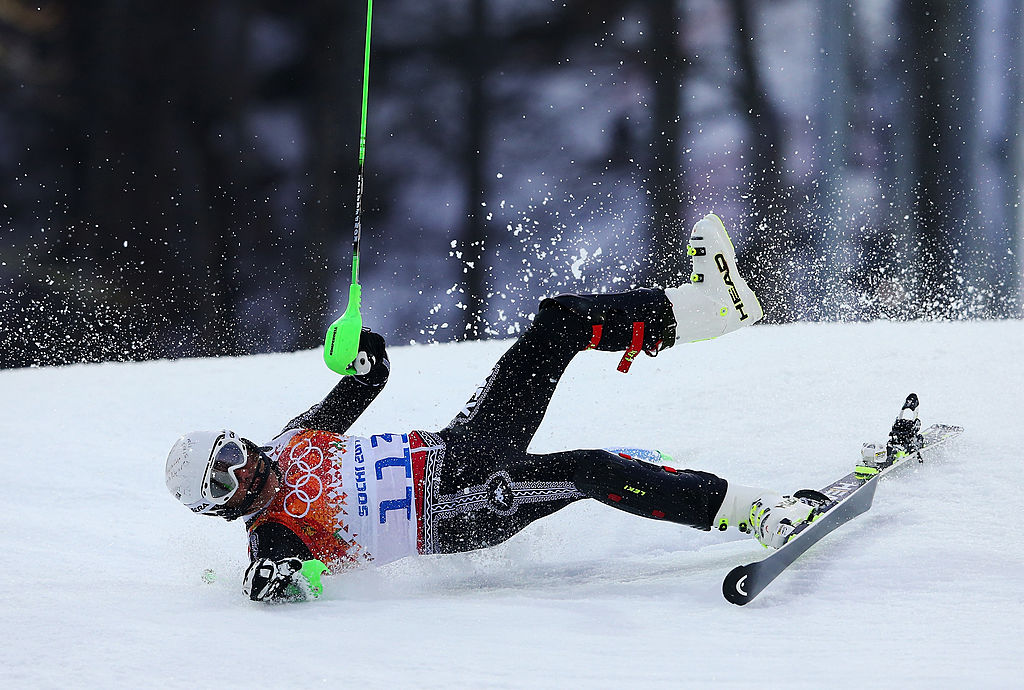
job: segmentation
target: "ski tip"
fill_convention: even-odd
[[[735,605],[742,606],[746,604],[754,598],[758,592],[753,589],[753,584],[750,579],[751,573],[747,566],[737,566],[730,571],[723,582],[723,594],[726,600]]]

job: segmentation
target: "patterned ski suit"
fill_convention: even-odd
[[[657,451],[576,450],[540,455],[525,451],[542,420],[559,379],[576,353],[589,348],[625,351],[625,366],[640,349],[658,350],[667,327],[658,321],[665,293],[647,289],[621,295],[566,296],[545,300],[531,327],[502,356],[486,380],[451,423],[439,432],[413,431],[358,437],[344,434],[385,385],[391,364],[383,356],[368,374],[343,378],[323,401],[288,423],[280,435],[268,443],[268,455],[277,462],[285,481],[270,506],[246,520],[252,558],[319,558],[334,572],[353,565],[386,563],[417,553],[450,553],[487,547],[506,540],[532,522],[586,496],[647,518],[666,519],[707,530],[723,499],[727,482],[711,473],[676,469],[649,461],[658,457]]]

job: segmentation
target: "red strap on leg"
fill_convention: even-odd
[[[589,343],[585,349],[588,350],[596,348],[599,343],[601,339],[603,327],[601,324],[596,324],[592,326],[592,337]]]
[[[634,322],[633,326],[632,339],[630,346],[620,361],[617,370],[623,373],[627,373],[632,363],[635,358],[643,348],[644,330],[644,322]]]

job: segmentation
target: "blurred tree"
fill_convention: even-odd
[[[31,64],[15,80],[27,85],[23,122],[39,123],[25,143],[27,178],[38,178],[38,189],[55,191],[27,199],[16,210],[23,225],[32,205],[55,208],[42,222],[42,247],[20,259],[22,287],[4,308],[19,327],[19,342],[3,349],[2,364],[49,363],[165,356],[235,354],[321,343],[327,307],[326,249],[349,235],[338,176],[353,177],[358,117],[359,59],[349,47],[361,48],[362,21],[358,9],[325,1],[286,8],[275,0],[253,4],[240,0],[192,1],[152,8],[123,0],[102,0],[93,4],[51,2],[34,14],[12,0],[0,6],[0,22],[25,16],[16,31],[50,65]],[[309,135],[267,130],[266,123],[305,103]],[[279,57],[260,54],[254,40],[269,40],[281,49],[294,40],[307,47]],[[295,17],[294,28],[271,26],[278,10]],[[306,166],[308,189],[302,189],[296,165]],[[298,223],[290,221],[305,199],[307,206]],[[0,66],[16,64],[0,51]]]
[[[1009,165],[1007,185],[1010,191],[1007,209],[1011,215],[1010,226],[1013,230],[1010,235],[1010,250],[1016,257],[1013,275],[1011,279],[1009,298],[1017,300],[1016,308],[1008,311],[1009,315],[1019,318],[1024,316],[1024,93],[1020,78],[1015,78],[1008,94],[1011,105],[1008,126],[1012,143],[1008,148]],[[1011,6],[1012,20],[1008,22],[1010,48],[1012,53],[1010,74],[1017,77],[1024,68],[1024,2],[1014,0]]]
[[[230,235],[243,230],[234,223],[239,206],[238,190],[232,182],[230,153],[212,145],[221,131],[237,122],[234,104],[246,101],[243,43],[238,13],[220,12],[225,6],[196,0],[150,6],[124,0],[104,0],[90,12],[75,9],[86,32],[76,87],[81,110],[82,200],[74,232],[85,235],[78,244],[87,248],[100,275],[108,277],[124,293],[136,327],[145,339],[159,339],[162,334],[154,316],[162,312],[171,325],[169,332],[188,338],[191,354],[235,354],[238,287],[235,283],[235,247]]]
[[[647,3],[650,43],[646,60],[652,86],[653,113],[650,172],[650,190],[652,197],[650,220],[650,256],[645,282],[668,288],[682,283],[685,257],[682,225],[683,175],[680,164],[682,152],[682,122],[680,96],[685,76],[685,63],[681,52],[679,27],[682,21],[676,0]]]
[[[1005,241],[995,243],[997,277],[994,316],[1019,318],[1024,315],[1024,297],[1021,293],[1024,264],[1021,259],[1024,248],[1021,234],[1024,215],[1024,82],[1020,76],[1024,61],[1024,0],[1008,0],[999,21],[1006,30],[1002,38],[1006,57],[1006,72],[1009,77],[1006,81],[1003,99],[1005,115],[999,127],[996,164],[1002,181],[1000,224],[1007,229]]]
[[[304,233],[297,274],[299,295],[297,319],[298,329],[295,345],[300,348],[322,347],[326,324],[334,318],[328,318],[330,282],[333,276],[348,277],[350,255],[338,251],[334,258],[332,248],[350,246],[345,240],[351,236],[354,211],[354,183],[357,172],[363,48],[365,44],[365,7],[358,3],[317,0],[309,3],[305,18],[309,50],[304,70],[309,76],[300,100],[307,105],[310,136],[310,166],[312,170],[311,209]],[[336,263],[335,270],[327,270],[330,263]]]
[[[854,40],[853,10],[847,0],[822,0],[817,26],[820,36],[820,80],[821,140],[817,150],[822,171],[819,193],[823,230],[820,237],[821,267],[818,272],[818,289],[823,309],[819,317],[832,318],[848,315],[844,303],[848,294],[843,285],[843,273],[846,268],[843,255],[850,235],[850,219],[854,214],[849,210],[846,196],[852,147],[853,115],[863,95],[856,77],[858,73],[852,66],[856,64],[857,50]]]
[[[486,212],[484,205],[486,194],[484,169],[488,155],[487,124],[490,114],[490,109],[487,102],[485,84],[491,73],[490,43],[488,37],[487,0],[470,0],[470,18],[464,49],[456,59],[462,65],[465,84],[465,134],[461,164],[464,172],[466,209],[466,229],[462,243],[465,272],[465,312],[463,333],[470,339],[480,338],[485,310],[486,288],[484,254],[487,243],[487,226],[484,219]]]
[[[749,188],[749,219],[738,258],[741,270],[745,272],[764,309],[766,323],[776,323],[790,320],[789,297],[793,289],[787,270],[789,257],[797,246],[797,238],[790,211],[790,197],[783,178],[782,153],[786,147],[782,122],[769,97],[763,74],[763,63],[758,54],[755,39],[752,3],[747,0],[730,0],[729,6],[735,39],[736,81],[733,86],[738,103],[736,110],[744,120],[749,138],[745,181]]]
[[[969,255],[966,227],[975,223],[972,193],[973,179],[971,167],[973,118],[977,107],[974,87],[973,52],[975,20],[971,1],[903,0],[901,4],[901,24],[905,27],[903,45],[904,81],[909,167],[913,182],[908,208],[913,208],[914,263],[919,277],[912,301],[913,313],[924,316],[951,316],[962,312],[964,295],[962,265]]]

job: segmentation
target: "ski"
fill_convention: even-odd
[[[923,462],[922,453],[945,443],[962,433],[962,427],[935,423],[921,432],[917,415],[918,397],[910,393],[890,433],[889,442],[883,447],[868,443],[863,447],[861,461],[852,472],[824,487],[821,491],[829,500],[821,505],[813,521],[800,526],[783,546],[760,561],[738,566],[728,573],[723,582],[723,594],[729,602],[741,606],[750,602],[808,549],[838,527],[866,511],[871,507],[879,479],[900,467],[912,464],[913,459]]]

